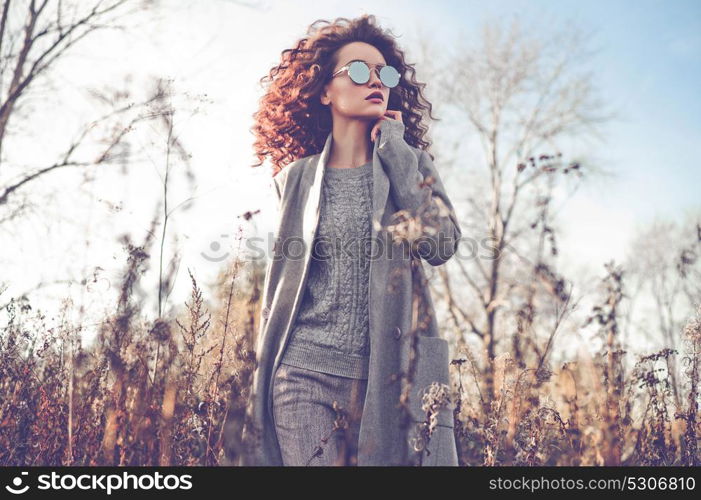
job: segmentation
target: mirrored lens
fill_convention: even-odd
[[[368,65],[362,61],[356,61],[351,63],[348,69],[348,73],[351,79],[357,84],[363,84],[367,83],[370,77],[370,69]],[[393,66],[383,66],[380,70],[379,75],[380,79],[385,87],[392,88],[398,85],[400,77],[399,73]]]
[[[390,66],[383,66],[380,71],[380,78],[383,84],[389,88],[392,88],[398,85],[400,76],[398,72],[394,67]]]
[[[358,84],[362,84],[366,83],[369,79],[370,73],[369,67],[365,63],[361,61],[356,61],[351,63],[348,70],[348,74],[353,81]]]

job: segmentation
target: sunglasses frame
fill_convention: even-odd
[[[331,76],[332,79],[342,72],[346,72],[353,83],[360,85],[364,85],[369,81],[371,72],[373,69],[377,73],[380,80],[383,85],[388,88],[395,88],[399,83],[399,79],[397,84],[391,87],[386,84],[382,79],[381,72],[382,68],[389,67],[394,69],[397,73],[400,80],[401,76],[398,71],[394,67],[390,65],[378,64],[369,64],[362,60],[352,60],[344,66],[340,68],[335,72]],[[368,69],[368,79],[364,82],[358,82],[353,79],[350,75],[350,66],[355,63],[361,63],[365,65]]]

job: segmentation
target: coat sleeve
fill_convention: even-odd
[[[462,233],[451,201],[448,197],[441,179],[429,154],[421,149],[418,159],[414,150],[404,139],[405,125],[397,120],[382,120],[380,127],[380,132],[377,152],[390,180],[391,191],[398,207],[408,212],[411,217],[420,220],[420,234],[409,237],[409,242],[419,256],[434,266],[444,264],[456,251]]]

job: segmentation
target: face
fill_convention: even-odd
[[[370,79],[364,84],[357,84],[352,81],[346,71],[339,73],[325,86],[320,99],[322,104],[329,106],[334,119],[341,118],[361,120],[373,120],[383,116],[386,110],[390,92],[389,88],[383,85],[373,65],[378,64],[384,65],[388,63],[379,50],[372,45],[364,42],[352,42],[342,47],[337,54],[337,62],[330,74],[334,73],[353,60],[364,60],[371,68]],[[366,97],[372,93],[378,91],[382,94],[382,100],[367,100]]]

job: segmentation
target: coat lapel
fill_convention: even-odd
[[[385,172],[378,154],[377,150],[380,137],[378,136],[375,140],[373,146],[373,206],[372,240],[375,241],[375,236],[380,227],[385,209],[388,196],[390,182],[388,177]],[[375,255],[374,250],[372,255]]]
[[[314,179],[307,198],[304,211],[302,229],[303,227],[303,236],[305,248],[311,250],[316,231],[319,216],[321,192],[324,174],[332,143],[332,135],[330,132],[326,140],[325,145],[316,162],[312,164],[314,171]]]

